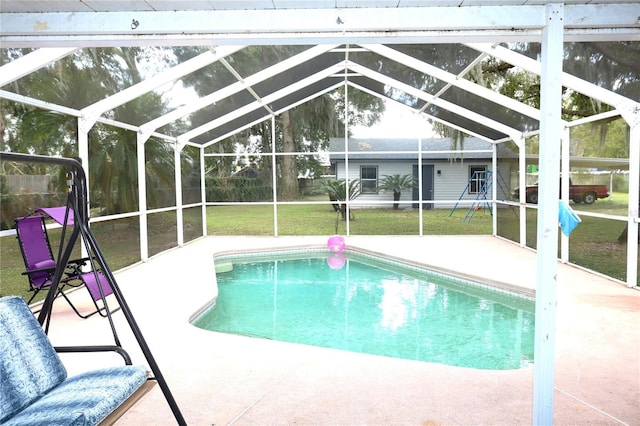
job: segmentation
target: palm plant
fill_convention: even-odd
[[[335,180],[326,180],[321,183],[318,189],[313,192],[325,193],[328,195],[330,200],[336,202],[333,207],[336,211],[341,213],[342,220],[346,220],[347,214],[349,214],[350,219],[353,219],[345,201],[354,199],[360,195],[360,179],[349,180],[348,191],[347,190],[347,185],[345,179],[337,179]]]
[[[399,209],[399,202],[402,190],[411,189],[415,184],[415,180],[414,176],[407,174],[405,175],[396,174],[392,175],[384,175],[380,181],[379,188],[384,191],[393,191],[394,201],[393,209],[395,210]]]

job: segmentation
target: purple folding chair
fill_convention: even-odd
[[[31,302],[40,291],[51,286],[56,270],[57,264],[54,258],[48,236],[44,216],[34,215],[16,219],[15,223],[18,242],[22,253],[26,269],[22,274],[28,277],[30,288],[33,294],[27,303]],[[82,268],[89,259],[74,260],[63,266],[65,270],[57,291],[69,304],[77,315],[83,318],[87,318],[96,313],[106,317],[107,304],[105,298],[112,293],[112,289],[103,273],[99,271],[83,271]],[[88,290],[96,310],[81,314],[64,292],[65,287],[78,287],[84,285]],[[58,221],[59,217],[51,216]],[[38,210],[46,213],[43,208]],[[63,218],[58,222],[63,222]]]

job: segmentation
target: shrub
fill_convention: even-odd
[[[273,196],[273,190],[272,186],[258,179],[243,177],[228,177],[224,178],[210,177],[206,177],[206,198],[207,202],[244,202],[267,201],[272,200]]]

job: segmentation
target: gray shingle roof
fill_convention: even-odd
[[[413,159],[417,157],[419,142],[419,138],[350,138],[348,150],[350,159],[379,159],[383,156],[385,160],[398,160]],[[451,152],[451,138],[424,138],[422,142],[422,158],[434,160],[440,159],[444,160],[462,156]],[[464,139],[462,157],[466,159],[492,159],[492,143],[473,137]],[[330,138],[330,160],[345,160],[345,147],[344,138]],[[501,157],[507,156],[517,158],[516,154],[501,144],[497,144]]]

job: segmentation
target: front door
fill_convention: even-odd
[[[422,201],[433,200],[434,172],[434,165],[422,165]],[[419,200],[419,191],[418,184],[419,180],[418,171],[418,165],[413,165],[413,173],[416,183],[413,187],[413,195],[412,200]],[[434,206],[432,203],[423,204],[423,209],[430,209]],[[413,205],[414,209],[419,207],[418,203],[414,203]]]

